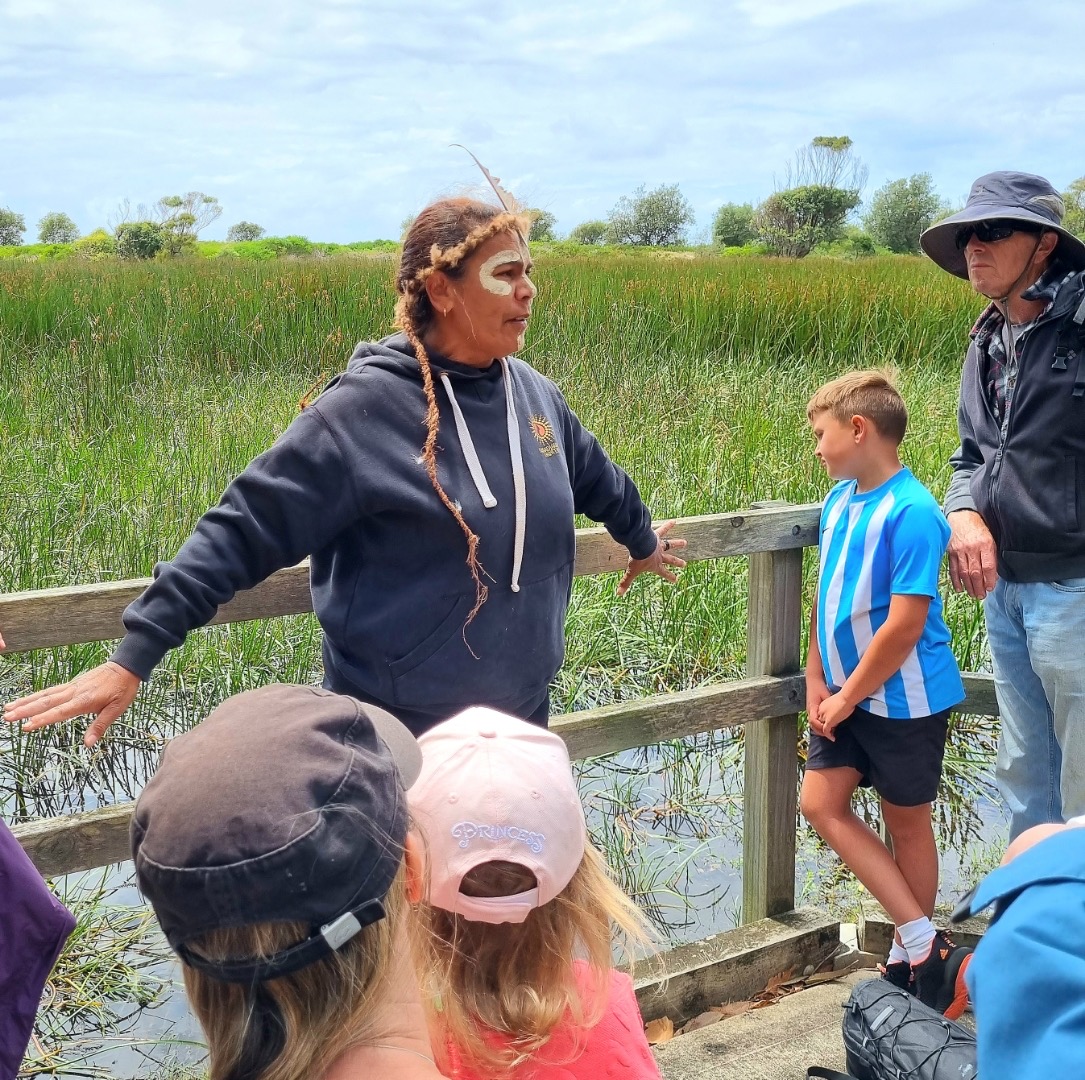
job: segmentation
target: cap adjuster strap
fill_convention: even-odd
[[[195,954],[182,943],[171,943],[178,954],[185,963],[217,980],[232,983],[247,984],[280,977],[294,973],[339,949],[363,928],[384,918],[386,913],[382,901],[373,899],[337,917],[300,943],[261,960],[212,961]]]

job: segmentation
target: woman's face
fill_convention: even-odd
[[[467,364],[485,366],[495,359],[516,353],[523,345],[536,289],[529,276],[533,265],[525,246],[516,232],[497,234],[478,247],[462,264],[462,273],[454,278],[438,273],[431,277],[430,295],[435,313],[433,344],[448,357]]]

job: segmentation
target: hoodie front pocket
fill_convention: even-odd
[[[389,663],[389,671],[394,681],[399,679],[427,661],[452,638],[453,634],[461,632],[472,604],[473,597],[463,593],[455,601],[450,611],[434,630],[408,652],[398,659]]]

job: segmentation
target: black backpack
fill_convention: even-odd
[[[856,985],[844,1007],[842,1028],[848,1074],[812,1067],[806,1077],[827,1080],[977,1080],[975,1034],[925,1005],[914,996],[884,979],[872,978]]]

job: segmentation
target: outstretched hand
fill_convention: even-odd
[[[686,566],[686,561],[671,552],[687,547],[687,540],[680,538],[669,538],[667,535],[677,522],[669,520],[656,527],[657,544],[653,553],[645,559],[636,560],[630,557],[626,571],[617,587],[617,596],[624,596],[637,576],[645,572],[654,573],[672,584],[678,580],[672,569],[680,569]]]
[[[22,723],[22,731],[31,731],[82,715],[90,715],[94,718],[84,735],[84,746],[93,747],[112,723],[135,701],[140,685],[140,678],[114,662],[110,661],[81,674],[69,682],[55,687],[50,687],[8,703],[3,709],[3,719],[10,723]]]

